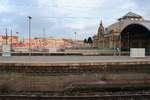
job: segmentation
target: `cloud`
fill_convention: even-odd
[[[73,23],[67,23],[63,26],[66,28],[69,28],[77,30],[86,30],[90,28],[91,26],[93,28],[94,25],[95,27],[97,22],[93,23],[95,22],[89,21],[85,21],[87,22],[83,22]]]
[[[13,27],[14,32],[15,31],[19,31],[23,35],[27,37],[28,35],[28,21],[27,16],[30,16],[29,15],[33,17],[32,22],[32,36],[42,36],[42,29],[45,28],[46,30],[47,36],[51,36],[61,38],[61,37],[70,38],[74,38],[73,34],[74,32],[78,32],[79,38],[83,38],[89,36],[90,36],[94,35],[92,34],[97,32],[97,30],[99,23],[102,18],[104,25],[104,26],[108,26],[110,24],[115,22],[117,18],[121,17],[129,11],[135,12],[143,15],[147,17],[145,18],[150,18],[149,14],[150,6],[149,8],[150,1],[148,0],[143,0],[142,2],[139,0],[113,0],[115,1],[109,0],[0,0],[0,26],[4,28],[5,27]],[[3,31],[0,30],[2,34]]]
[[[10,12],[11,10],[8,5],[8,0],[2,0],[4,1],[1,0],[0,3],[0,14],[4,12]]]

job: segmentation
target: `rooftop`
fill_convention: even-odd
[[[143,17],[141,15],[131,12],[129,12],[126,14],[121,18],[118,19],[120,20],[121,19],[134,18],[142,19]]]

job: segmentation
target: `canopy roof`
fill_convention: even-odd
[[[121,19],[134,18],[142,19],[143,17],[142,16],[132,12],[129,12],[126,14],[121,18],[118,19],[120,20]]]

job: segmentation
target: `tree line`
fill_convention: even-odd
[[[88,37],[87,39],[85,38],[84,40],[84,44],[87,45],[92,46],[93,45],[93,41],[92,37]]]

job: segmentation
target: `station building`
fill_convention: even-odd
[[[124,17],[119,18],[117,22],[105,28],[104,27],[102,21],[101,22],[96,36],[94,36],[93,41],[93,46],[96,48],[105,48],[114,49],[119,48],[123,51],[129,51],[131,47],[132,48],[145,48],[146,50],[150,50],[150,21],[146,20],[140,15],[130,12],[123,16]]]

